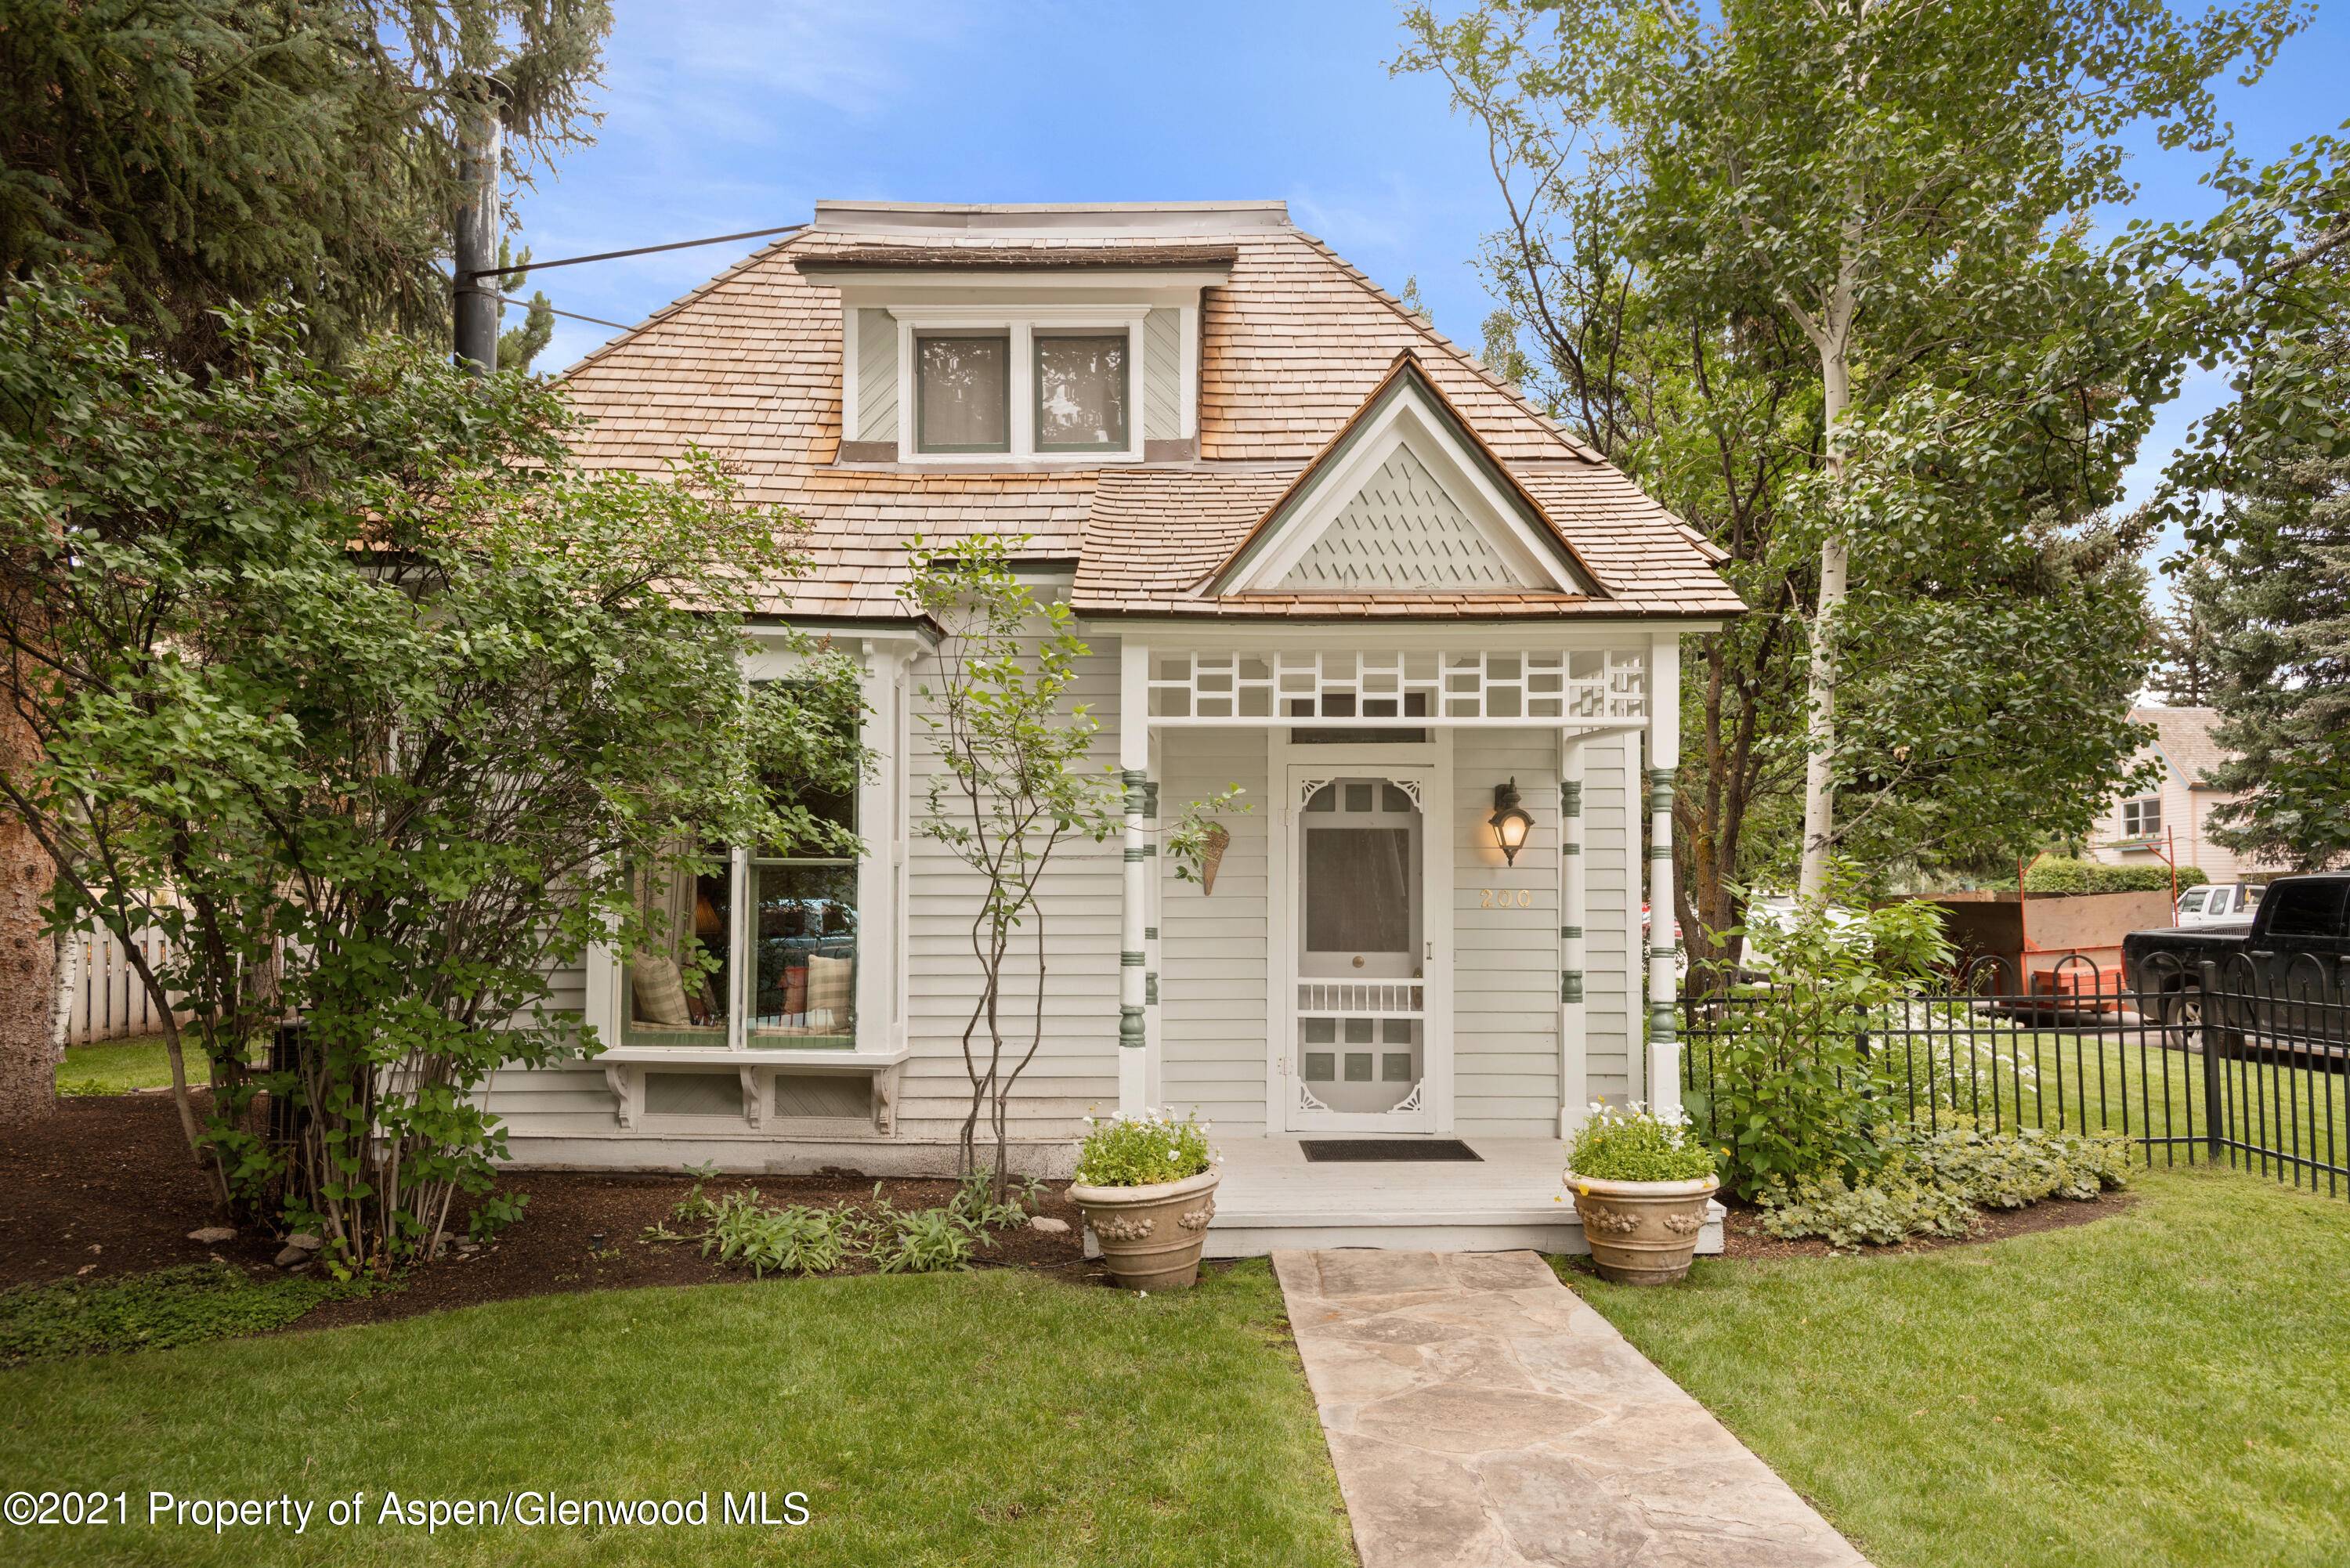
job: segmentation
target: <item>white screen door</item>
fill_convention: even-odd
[[[1431,1066],[1428,971],[1435,957],[1429,914],[1436,888],[1426,812],[1427,769],[1368,766],[1335,775],[1302,765],[1292,770],[1290,871],[1294,888],[1289,934],[1295,970],[1295,997],[1284,1075],[1290,1085],[1288,1125],[1292,1129],[1421,1131],[1433,1127],[1433,1100],[1425,1091]]]

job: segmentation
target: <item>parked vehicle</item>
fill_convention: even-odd
[[[2345,965],[2350,965],[2350,871],[2283,877],[2271,883],[2250,922],[2159,929],[2131,933],[2124,940],[2124,966],[2132,990],[2157,997],[2158,1017],[2165,1024],[2199,1025],[2209,1022],[2225,1031],[2227,1048],[2241,1048],[2248,1039],[2257,1046],[2340,1054],[2350,1039],[2340,1002]],[[2205,963],[2216,964],[2226,1002],[2205,996]],[[2330,1001],[2311,1002],[2300,993],[2314,989]]]
[[[2263,889],[2261,886],[2241,882],[2216,884],[2189,888],[2179,894],[2176,905],[2176,922],[2179,927],[2249,922],[2258,907]]]

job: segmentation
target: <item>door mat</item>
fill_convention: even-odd
[[[1464,1143],[1454,1139],[1301,1139],[1301,1148],[1307,1162],[1482,1162],[1482,1158]]]

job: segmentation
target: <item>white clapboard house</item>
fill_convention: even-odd
[[[771,862],[739,851],[726,875],[649,892],[676,933],[723,961],[711,992],[679,1006],[671,955],[599,952],[570,983],[608,1048],[589,1063],[497,1075],[488,1094],[524,1165],[792,1171],[841,1165],[877,1174],[949,1170],[969,1090],[959,1042],[974,989],[972,879],[919,831],[933,756],[916,710],[937,637],[899,598],[908,538],[1020,535],[1036,590],[1068,601],[1090,650],[1083,695],[1126,786],[1126,841],[1070,851],[1049,884],[1047,1034],[1017,1102],[1021,1162],[1065,1171],[1087,1115],[1166,1105],[1208,1118],[1228,1163],[1211,1252],[1311,1241],[1575,1246],[1571,1205],[1560,1201],[1559,1138],[1592,1099],[1677,1101],[1671,953],[1644,950],[1643,898],[1669,910],[1679,643],[1742,611],[1709,543],[1270,202],[980,207],[841,202],[592,355],[567,375],[593,463],[651,471],[696,443],[728,459],[754,494],[806,520],[813,572],[775,590],[775,622],[819,632],[861,661],[876,770],[854,804],[860,859]],[[1247,791],[1211,891],[1178,878],[1154,850],[1157,810],[1235,784]],[[1467,1144],[1476,1161],[1306,1159],[1313,1140]],[[752,678],[789,676],[782,648],[753,659]]]

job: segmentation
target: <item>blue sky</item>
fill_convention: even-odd
[[[1378,0],[1186,0],[1181,4],[928,4],[617,0],[600,138],[519,198],[525,239],[542,258],[801,222],[819,196],[978,202],[1285,198],[1295,219],[1392,289],[1414,276],[1440,328],[1473,347],[1489,304],[1469,260],[1501,216],[1480,133],[1449,109],[1440,81],[1388,74],[1401,36],[1395,8]],[[2261,85],[2223,94],[2242,148],[2260,160],[2341,120],[2350,55],[2350,0],[2330,0]],[[558,306],[612,320],[638,321],[753,248],[749,243],[560,269],[532,279]],[[2148,140],[2133,164],[2144,216],[2196,216],[2211,207],[2195,156],[2164,153]],[[2225,396],[2222,377],[2199,378],[2167,411],[2131,488],[2141,495],[2189,420]],[[567,365],[608,335],[602,328],[562,321],[541,369]]]

